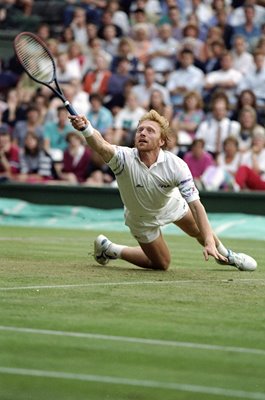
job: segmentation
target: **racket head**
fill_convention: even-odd
[[[56,69],[54,60],[52,56],[45,43],[36,35],[30,32],[21,32],[15,37],[14,42],[14,47],[15,53],[18,59],[26,73],[34,80],[39,83],[44,84],[49,84],[53,82],[56,78]]]

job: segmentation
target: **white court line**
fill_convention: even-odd
[[[210,280],[205,279],[203,280],[193,280],[176,280],[166,281],[160,280],[156,281],[132,281],[110,282],[96,282],[84,284],[73,284],[51,285],[38,285],[26,286],[4,287],[0,287],[0,291],[30,290],[49,289],[63,289],[85,287],[110,286],[119,286],[142,285],[153,285],[176,284],[196,284],[209,283],[207,284],[215,283],[213,284],[220,283],[247,283],[251,282],[256,283],[265,284],[265,279],[232,279]]]
[[[204,344],[200,343],[186,342],[167,340],[151,339],[132,337],[107,335],[94,333],[70,332],[64,331],[39,329],[26,328],[7,326],[0,326],[0,331],[5,331],[19,333],[27,333],[32,334],[47,335],[68,337],[88,339],[111,341],[157,346],[172,347],[188,348],[202,350],[219,351],[236,353],[251,354],[265,356],[265,350],[261,349],[249,348],[245,348],[233,346],[227,346]]]
[[[120,377],[95,375],[89,374],[83,374],[69,373],[58,371],[53,371],[30,369],[0,367],[0,373],[4,374],[48,378],[83,381],[88,382],[94,382],[108,384],[121,385],[146,388],[173,390],[182,392],[186,392],[206,394],[243,399],[256,400],[265,400],[265,394],[260,392],[251,392],[240,390],[227,389],[218,387],[214,387],[186,384],[182,384],[174,382],[166,382],[150,380],[135,379]]]

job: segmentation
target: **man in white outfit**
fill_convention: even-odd
[[[120,258],[140,267],[161,270],[168,270],[170,263],[170,253],[160,229],[164,224],[173,223],[182,229],[187,234],[197,239],[202,246],[205,260],[212,256],[219,262],[231,265],[241,270],[256,270],[257,263],[253,258],[242,253],[235,253],[224,246],[213,232],[204,208],[201,202],[190,171],[186,163],[175,155],[165,150],[169,136],[169,122],[152,109],[140,119],[135,136],[135,148],[112,145],[104,140],[100,133],[94,129],[85,116],[69,116],[74,128],[80,131],[86,139],[88,145],[95,151],[99,153],[115,174],[122,199],[125,206],[125,221],[140,246],[131,247],[113,243],[103,235],[99,235],[94,242],[95,248],[94,257],[99,264],[104,265],[108,263],[110,259]]]

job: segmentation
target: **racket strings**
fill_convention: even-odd
[[[41,82],[48,83],[52,82],[54,79],[54,64],[52,59],[50,55],[42,45],[33,37],[24,35],[16,43],[16,51],[21,63],[29,74],[34,78]]]

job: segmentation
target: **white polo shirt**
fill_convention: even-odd
[[[169,151],[160,150],[157,161],[149,168],[140,160],[137,149],[125,147],[117,146],[115,154],[108,164],[116,176],[117,181],[121,197],[126,209],[127,214],[150,224],[153,220],[154,225],[160,224],[163,225],[174,221],[176,217],[176,213],[180,207],[183,208],[183,198],[188,202],[199,199],[199,194],[194,182],[190,171],[186,163],[181,159]]]

